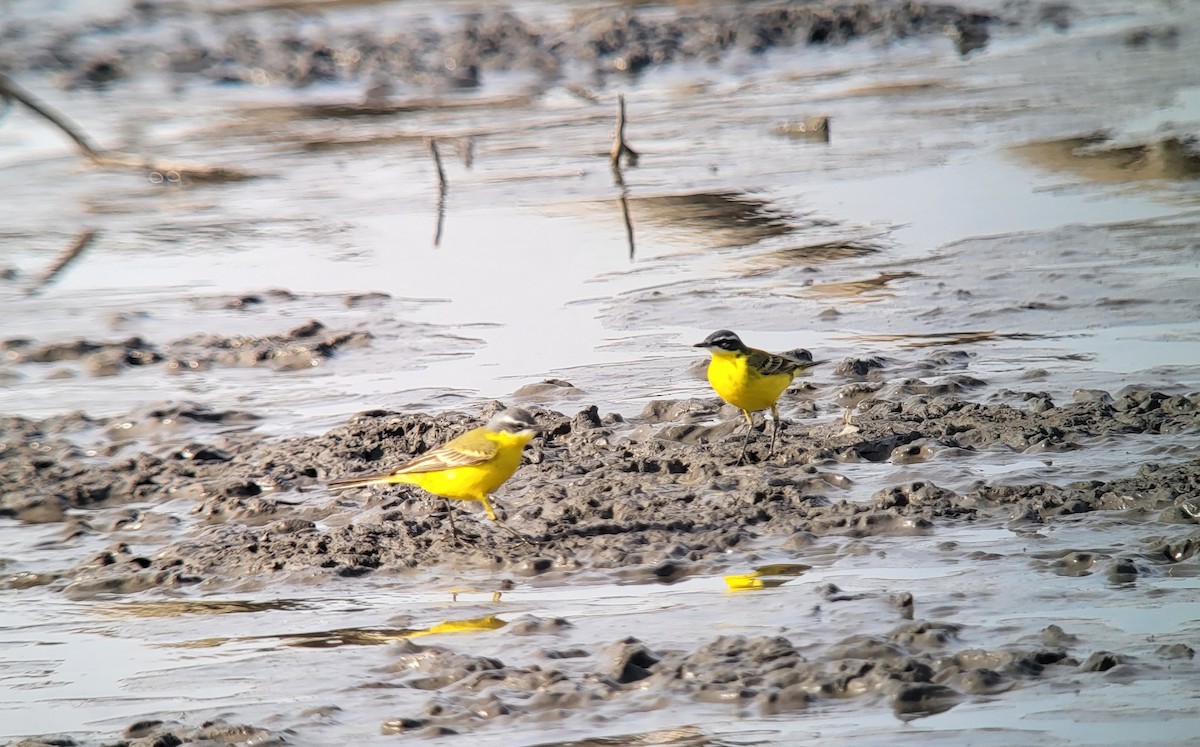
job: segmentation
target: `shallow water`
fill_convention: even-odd
[[[764,349],[808,348],[821,360],[884,356],[889,383],[922,376],[931,350],[965,350],[964,371],[985,382],[968,395],[979,402],[1030,389],[1067,402],[1076,389],[1195,391],[1200,380],[1200,181],[1113,179],[1032,157],[1020,146],[1109,130],[1117,143],[1199,126],[1200,69],[1184,63],[1200,41],[1198,9],[1135,2],[1094,4],[1067,32],[998,33],[986,49],[961,59],[946,39],[780,50],[706,66],[682,62],[593,89],[597,103],[559,88],[537,89],[517,73],[396,117],[317,117],[306,105],[360,101],[356,86],[227,88],[148,75],[107,92],[60,89],[49,75],[21,79],[105,144],[245,168],[263,178],[226,184],[155,184],[136,174],[88,169],[44,124],[16,108],[0,124],[0,266],[18,274],[0,285],[4,338],[112,340],[139,336],[163,346],[199,333],[256,336],[281,333],[316,318],[331,330],[370,330],[373,340],[302,371],[230,366],[168,375],[155,365],[94,378],[76,362],[3,364],[0,413],[41,417],[80,409],[94,416],[120,415],[156,402],[184,400],[257,413],[263,435],[321,433],[363,409],[466,410],[553,375],[582,389],[581,401],[549,396],[544,404],[568,412],[588,404],[633,416],[651,399],[710,396],[689,344],[724,326]],[[599,573],[528,580],[453,568],[275,585],[247,579],[244,592],[74,600],[46,587],[12,590],[0,616],[0,738],[60,732],[109,736],[150,715],[194,723],[216,715],[285,731],[296,744],[394,742],[378,732],[384,720],[417,713],[432,695],[388,676],[389,647],[372,643],[453,620],[564,617],[571,628],[521,637],[501,629],[421,635],[419,641],[516,663],[544,661],[543,649],[594,648],[631,633],[655,648],[690,648],[718,634],[784,634],[816,648],[855,633],[882,634],[900,622],[889,595],[910,591],[919,617],[962,625],[952,648],[999,648],[1057,625],[1080,638],[1071,655],[1116,651],[1130,661],[1108,671],[1021,685],[906,723],[882,703],[820,701],[799,714],[770,718],[734,705],[617,699],[569,719],[480,726],[471,737],[482,744],[531,744],[679,728],[712,744],[903,743],[1185,744],[1200,728],[1191,697],[1195,660],[1158,658],[1160,646],[1197,640],[1198,575],[1154,575],[1116,584],[1104,573],[1057,575],[1042,555],[1086,548],[1110,558],[1147,551],[1145,536],[1188,537],[1189,528],[1096,512],[1027,532],[1000,525],[943,524],[928,536],[874,537],[860,555],[837,537],[798,552],[768,540],[726,559],[730,574],[777,562],[804,562],[814,568],[776,588],[733,593],[718,573],[666,585],[629,584]],[[851,485],[838,496],[863,501],[885,486],[920,479],[960,491],[974,481],[1063,483],[1128,475],[1139,463],[1196,458],[1194,432],[1164,443],[1159,435],[1106,436],[1064,455],[988,454],[920,463],[835,465]],[[67,548],[56,526],[0,521],[5,573],[62,568],[100,541]],[[631,142],[643,155],[617,185],[606,161],[617,91],[626,94]],[[137,507],[164,522],[156,534],[128,533],[148,551],[192,521],[186,500]],[[98,239],[44,289],[25,293],[80,230],[98,227]],[[779,137],[774,128],[815,114],[831,117],[829,143]],[[831,367],[813,372],[817,419],[841,418]],[[1176,44],[1124,44],[1129,30],[1171,23],[1179,30]],[[361,630],[360,645],[301,646],[293,636]],[[437,136],[449,186],[441,202],[425,136]],[[829,581],[861,599],[827,602],[816,589]],[[186,437],[175,433],[135,439],[149,448]],[[456,146],[473,143],[469,169]]]

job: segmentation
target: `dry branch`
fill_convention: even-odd
[[[614,168],[619,168],[621,156],[626,156],[628,165],[636,166],[639,154],[627,144],[625,137],[625,127],[626,123],[625,102],[623,94],[618,94],[618,103],[617,123],[614,132],[613,143],[610,155],[610,161]]]
[[[435,166],[438,184],[437,219],[434,238],[434,247],[439,246],[443,231],[445,216],[445,203],[448,185],[437,144],[436,139],[432,137],[426,137],[426,141]]]
[[[438,187],[440,192],[445,192],[447,188],[447,182],[436,140],[434,137],[426,137],[425,139],[435,166],[438,180]]]
[[[234,181],[253,178],[252,174],[234,168],[173,161],[102,149],[93,143],[91,139],[64,116],[39,100],[4,74],[0,72],[0,96],[18,101],[36,114],[48,121],[70,138],[90,161],[100,167],[142,170],[161,176],[163,180],[176,181],[184,179],[199,181]]]
[[[64,268],[81,255],[92,242],[98,233],[97,229],[85,229],[76,239],[40,277],[25,291],[26,295],[35,295],[55,278]]]

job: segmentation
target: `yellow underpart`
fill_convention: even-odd
[[[388,478],[388,482],[412,484],[440,497],[451,499],[477,501],[482,503],[490,519],[496,520],[496,516],[487,497],[509,479],[520,465],[523,447],[531,440],[532,434],[497,432],[480,432],[479,436],[497,444],[495,454],[488,460],[479,464],[425,472],[401,473]]]
[[[748,413],[772,408],[793,380],[796,372],[784,372],[768,375],[763,375],[748,365],[748,356],[742,352],[713,351],[707,374],[711,386],[722,399]]]

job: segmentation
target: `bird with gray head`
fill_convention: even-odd
[[[754,426],[752,412],[770,409],[775,421],[768,455],[772,454],[780,424],[777,401],[798,374],[816,365],[808,351],[800,349],[784,354],[773,354],[746,346],[738,335],[729,330],[718,330],[693,347],[705,348],[712,355],[707,372],[708,381],[721,399],[741,409],[749,426],[743,441],[738,463],[744,460],[747,443]]]

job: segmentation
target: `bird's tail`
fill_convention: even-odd
[[[355,488],[375,484],[389,482],[390,473],[376,473],[329,481],[326,484],[327,489],[336,491]]]
[[[792,370],[798,373],[805,371],[813,367],[824,364],[824,361],[815,361],[810,351],[802,348],[798,348],[778,354],[781,357],[785,359],[794,366]]]

